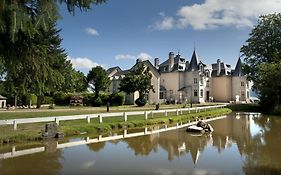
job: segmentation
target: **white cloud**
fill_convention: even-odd
[[[152,56],[146,53],[142,52],[135,56],[136,55],[124,54],[120,54],[115,56],[115,60],[137,60],[135,59],[147,60],[152,59]]]
[[[97,30],[93,28],[86,28],[86,30],[85,31],[89,34],[95,36],[99,36],[99,34]]]
[[[135,56],[127,54],[120,54],[115,56],[115,60],[134,60],[137,58]]]
[[[231,0],[205,0],[204,3],[184,6],[179,9],[176,14],[176,17],[171,17],[167,16],[163,13],[159,13],[163,20],[158,21],[154,24],[153,28],[157,30],[169,30],[175,28],[179,29],[182,28],[191,27],[197,30],[201,30],[215,28],[223,26],[233,26],[238,28],[243,27],[252,27],[257,20],[260,15],[261,15],[279,12],[281,11],[281,0]]]
[[[146,53],[143,53],[143,52],[139,54],[138,53],[137,58],[144,60],[147,60],[152,59],[152,56]]]
[[[99,64],[94,62],[90,59],[85,57],[83,58],[79,58],[81,57],[74,58],[68,57],[68,58],[71,62],[74,68],[77,69],[82,69],[87,68],[85,69],[90,69],[97,66],[102,66],[100,65]]]

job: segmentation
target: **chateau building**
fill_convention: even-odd
[[[245,102],[249,101],[249,94],[250,88],[247,80],[242,71],[242,65],[240,57],[238,60],[235,69],[231,69],[231,65],[222,62],[219,58],[215,64],[208,65],[199,60],[195,50],[194,49],[190,62],[188,61],[179,54],[176,55],[172,52],[169,53],[167,60],[160,64],[160,58],[155,58],[153,67],[149,60],[143,61],[138,58],[136,65],[142,62],[149,67],[152,74],[152,85],[154,86],[155,94],[151,91],[148,96],[149,102],[152,103],[191,103],[191,99],[193,103],[202,103],[211,101],[220,102],[229,102],[233,101],[238,102]],[[122,71],[118,66],[108,69],[108,74],[111,80],[110,92],[117,92],[121,78],[124,77],[129,70]],[[132,103],[139,96],[136,93],[126,97],[127,103]]]

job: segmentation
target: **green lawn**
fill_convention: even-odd
[[[56,106],[55,109],[49,109],[45,108],[39,109],[20,109],[4,111],[0,111],[0,120],[3,119],[28,118],[43,117],[61,116],[74,115],[84,114],[105,113],[106,111],[106,107],[74,107],[60,106]],[[139,107],[132,105],[122,105],[124,106],[110,107],[110,112],[114,112],[133,111],[138,111],[153,110],[155,109],[155,105],[147,105],[143,107]],[[160,110],[163,109],[170,109],[181,108],[183,107],[182,103],[177,105],[160,105]],[[203,104],[193,104],[193,107],[200,106],[213,105],[217,105],[217,103],[205,103]],[[190,105],[186,105],[187,108]]]

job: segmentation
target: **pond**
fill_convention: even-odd
[[[87,137],[70,139],[58,142],[52,141],[41,143],[34,145],[8,145],[0,147],[0,175],[38,174],[40,175],[73,174],[110,175],[118,174],[127,175],[140,175],[144,174],[151,175],[204,175],[231,174],[235,175],[246,174],[281,174],[281,118],[264,116],[256,113],[233,113],[224,118],[209,122],[215,130],[212,134],[201,134],[187,133],[184,128],[161,132],[157,132],[157,128],[149,128],[148,131],[155,130],[156,132],[152,134],[127,138],[113,139],[105,136],[98,138]],[[135,133],[146,133],[142,130],[136,130],[132,131],[126,131],[123,135]],[[112,133],[113,138],[119,137],[118,133]],[[97,143],[85,144],[92,141]],[[100,141],[103,139],[109,141]]]

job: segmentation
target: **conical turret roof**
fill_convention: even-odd
[[[239,57],[234,71],[232,75],[233,76],[244,76],[244,73],[242,71],[242,62],[240,58],[241,57]]]
[[[191,60],[188,68],[187,71],[195,71],[199,70],[198,67],[198,63],[199,63],[195,49],[194,52],[193,52]]]

